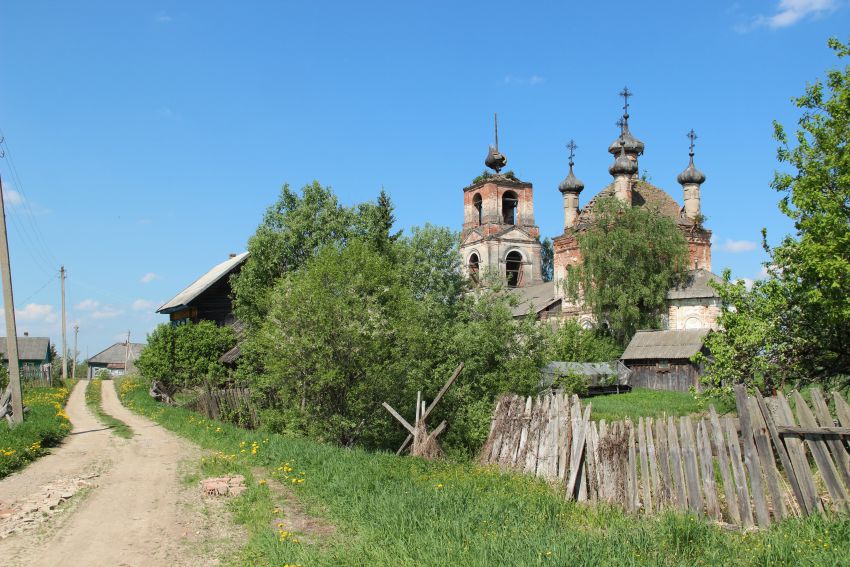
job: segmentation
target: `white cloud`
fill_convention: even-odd
[[[141,281],[140,279],[141,282],[146,284],[160,278],[160,276],[152,272],[148,272],[142,276]]]
[[[150,311],[155,307],[155,303],[153,301],[144,299],[136,299],[132,305],[132,309],[136,311]]]
[[[750,278],[742,278],[742,279],[747,290],[751,290],[753,286],[754,282],[754,280]]]
[[[173,21],[173,18],[164,11],[159,11],[156,16],[155,20],[160,23],[169,23]]]
[[[735,27],[736,31],[743,33],[762,27],[773,29],[779,29],[791,26],[809,17],[816,18],[836,10],[839,4],[838,0],[779,0],[774,15],[759,15],[747,23],[740,24]]]
[[[528,77],[518,77],[511,75],[506,75],[504,78],[504,84],[513,84],[529,86],[537,86],[545,83],[545,78],[541,76],[535,74]]]
[[[157,113],[160,117],[165,118],[172,118],[174,117],[174,113],[172,109],[168,107],[162,107],[158,109],[157,108]]]
[[[75,307],[76,309],[82,311],[91,311],[95,310],[100,306],[100,302],[92,299],[86,299],[78,303]]]
[[[16,319],[25,322],[40,323],[38,322],[49,323],[55,323],[58,318],[53,306],[48,304],[41,304],[29,303],[25,307],[16,309]]]
[[[726,239],[726,240],[722,247],[723,250],[728,252],[735,253],[748,252],[756,249],[758,245],[756,242],[745,240],[740,240]]]
[[[10,189],[4,182],[3,187],[3,196],[4,204],[10,206],[14,206],[21,205],[24,201],[24,197],[17,191]]]
[[[104,319],[113,318],[123,314],[123,311],[109,306],[104,306],[104,308],[94,311],[91,316],[94,319]]]

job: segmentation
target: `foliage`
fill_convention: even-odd
[[[112,433],[123,438],[131,438],[133,434],[132,430],[127,424],[120,420],[105,412],[102,406],[102,395],[103,379],[99,377],[90,381],[86,387],[85,394],[86,404],[92,412],[102,424],[111,429]]]
[[[586,376],[570,371],[559,375],[553,382],[551,386],[552,390],[558,390],[567,395],[572,395],[585,396],[588,392],[588,385]]]
[[[0,393],[4,392],[9,384],[9,378],[8,365],[0,363]]]
[[[111,373],[108,369],[102,368],[97,371],[95,378],[98,380],[108,380],[112,378],[112,374]]]
[[[567,362],[608,362],[618,359],[624,350],[608,335],[596,329],[584,329],[578,321],[571,319],[560,324],[553,332],[549,340],[549,348],[548,355],[551,360]]]
[[[834,380],[850,383],[850,154],[847,150],[847,141],[850,137],[850,66],[828,72],[826,80],[807,85],[805,94],[793,101],[802,111],[797,132],[791,137],[779,123],[773,124],[779,145],[776,157],[788,168],[775,174],[772,186],[783,195],[779,205],[780,210],[794,221],[795,234],[786,236],[775,248],[768,247],[764,230],[765,248],[769,255],[767,280],[756,282],[751,291],[728,279],[719,288],[725,308],[718,322],[725,329],[709,337],[712,358],[706,359],[708,384],[717,386],[722,382],[750,382],[768,390],[790,379],[804,383]],[[840,60],[850,56],[850,47],[833,38],[828,43]]]
[[[220,356],[235,345],[235,337],[232,329],[227,326],[220,327],[210,321],[202,321],[196,324],[191,322],[174,326],[169,323],[159,324],[148,337],[147,345],[142,351],[136,363],[138,370],[146,379],[162,381],[166,386],[174,389],[191,387],[207,382],[223,381],[227,375],[227,370],[219,361]]]
[[[472,181],[471,186],[491,178],[501,176],[515,181],[519,181],[518,180],[515,174],[511,169],[503,173],[495,173],[485,170],[481,174],[475,177]]]
[[[24,467],[30,462],[47,453],[47,448],[56,446],[71,430],[71,424],[63,408],[69,394],[69,389],[63,388],[34,388],[24,391],[23,405],[29,409],[23,422],[13,427],[5,420],[0,420],[0,479],[17,470]]]
[[[648,207],[626,207],[613,197],[598,200],[593,211],[594,217],[589,228],[579,234],[578,238],[583,264],[568,269],[566,290],[572,301],[582,301],[593,313],[597,321],[609,331],[619,345],[624,346],[638,329],[659,328],[668,290],[672,287],[687,269],[688,250],[686,240],[673,220]]]
[[[371,453],[358,449],[348,450],[303,439],[243,429],[204,419],[187,411],[153,402],[143,386],[129,389],[124,401],[169,429],[197,443],[212,453],[202,461],[200,475],[217,476],[227,473],[245,473],[249,490],[229,501],[236,521],[245,525],[248,541],[233,564],[256,565],[430,565],[478,566],[501,565],[813,565],[833,566],[850,563],[850,517],[817,515],[780,522],[767,531],[736,532],[697,518],[669,512],[657,517],[644,518],[603,506],[587,507],[566,500],[561,492],[531,477],[500,473],[497,469]],[[310,513],[335,524],[340,537],[323,537],[319,545],[303,545],[281,537],[276,526],[280,513],[281,495],[269,485],[275,480],[288,485]],[[603,398],[593,398],[594,408]]]
[[[552,240],[548,237],[543,240],[541,253],[542,273],[542,278],[544,282],[551,282],[554,277],[554,252]]]

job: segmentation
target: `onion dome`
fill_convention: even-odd
[[[507,164],[507,158],[494,147],[490,144],[488,153],[485,159],[485,166],[499,173],[501,169]]]
[[[689,166],[677,176],[677,180],[681,185],[692,184],[697,184],[699,185],[705,182],[706,178],[702,172],[695,167],[693,159],[694,154],[691,151],[690,156]]]
[[[621,144],[620,148],[620,152],[615,161],[609,168],[609,173],[614,176],[623,175],[633,175],[638,172],[638,167],[637,163],[626,155],[625,148],[625,144]]]
[[[570,164],[568,176],[559,184],[559,191],[563,193],[571,192],[574,193],[580,193],[584,189],[584,185],[582,181],[575,177],[573,170],[573,165],[571,162]]]
[[[625,148],[625,153],[631,155],[643,155],[645,147],[644,143],[633,136],[629,131],[627,122],[624,122],[623,130],[621,134],[608,148],[608,152],[614,155],[618,154],[621,146]]]

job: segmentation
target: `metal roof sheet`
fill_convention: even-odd
[[[192,301],[223,277],[229,275],[234,269],[242,264],[248,256],[249,252],[243,252],[215,266],[158,309],[157,313],[170,313],[186,307]]]
[[[41,362],[49,359],[50,338],[45,337],[18,337],[18,355],[19,361],[36,361]],[[8,361],[6,337],[0,337],[0,355],[3,361]]]
[[[705,337],[708,333],[709,329],[690,329],[682,330],[637,331],[620,359],[625,360],[670,359],[688,359],[701,350]]]
[[[537,313],[553,304],[557,300],[555,290],[555,284],[551,281],[538,284],[513,288],[509,288],[508,292],[518,298],[518,304],[512,307],[512,312],[514,317],[520,317],[532,312]]]
[[[688,272],[681,285],[670,289],[667,293],[667,299],[709,298],[719,297],[717,291],[709,285],[711,281],[718,282],[722,281],[720,277],[704,269],[695,269]]]
[[[119,342],[112,345],[106,349],[89,358],[87,362],[91,364],[124,364],[127,358],[127,343],[123,342]],[[130,351],[129,356],[130,360],[137,360],[139,355],[146,344],[142,343],[130,343]]]

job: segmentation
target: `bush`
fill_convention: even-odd
[[[55,446],[71,431],[71,424],[63,408],[70,391],[66,388],[33,388],[25,393],[23,402],[28,411],[22,424],[12,427],[4,420],[0,420],[0,479],[21,468],[45,453],[47,448]]]

